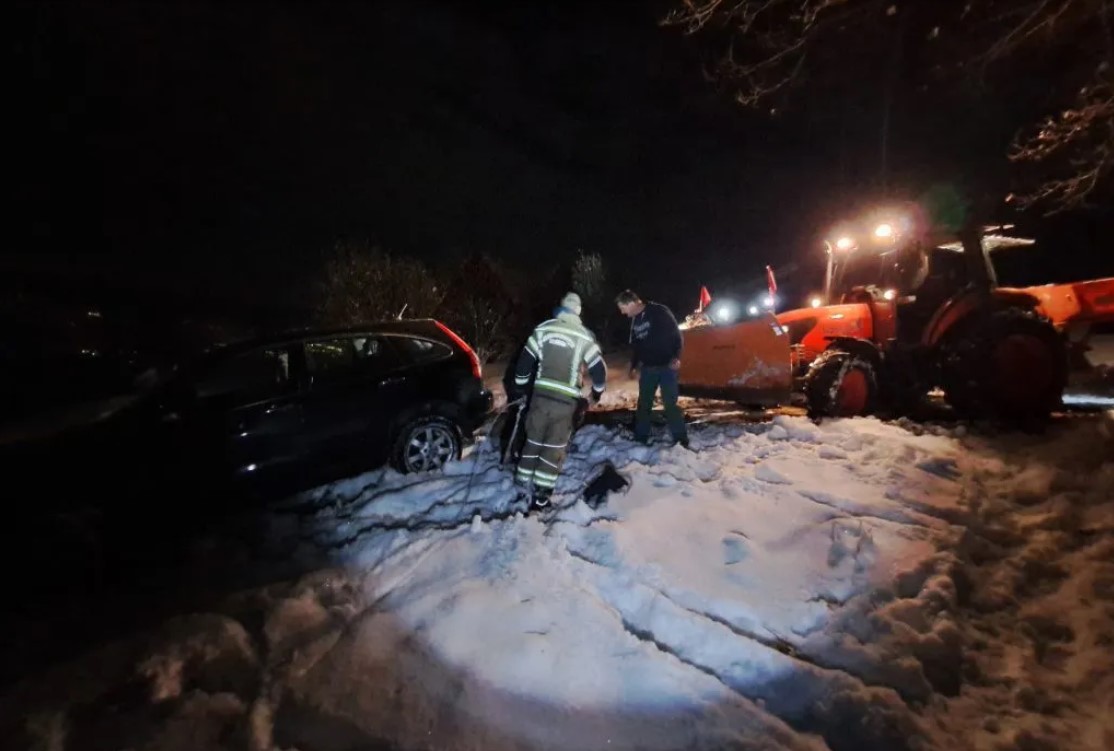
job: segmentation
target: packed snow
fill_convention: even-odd
[[[556,496],[567,505],[550,523],[520,513],[508,472],[484,442],[442,474],[406,477],[384,469],[294,497],[271,512],[268,539],[240,560],[242,568],[287,565],[307,573],[280,584],[245,590],[209,612],[188,614],[22,682],[0,698],[0,734],[32,748],[239,749],[705,749],[1046,751],[1114,747],[1114,412],[1062,418],[1045,435],[997,434],[975,427],[854,419],[821,423],[781,415],[769,422],[694,426],[692,448],[637,445],[619,428],[591,425],[579,430]],[[632,482],[595,511],[578,499],[584,481],[607,459]]]

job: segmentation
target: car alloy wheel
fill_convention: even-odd
[[[410,430],[403,451],[403,465],[407,472],[425,472],[440,469],[458,454],[457,438],[450,426],[440,422],[418,424]]]

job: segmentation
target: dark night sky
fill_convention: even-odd
[[[775,121],[743,110],[702,81],[700,46],[655,23],[669,3],[525,2],[458,3],[415,0],[389,3],[106,3],[22,4],[6,25],[6,47],[15,79],[14,133],[8,137],[15,190],[12,240],[2,252],[22,264],[55,260],[145,280],[174,280],[181,289],[218,287],[243,295],[304,294],[325,250],[338,238],[361,238],[439,262],[479,248],[520,266],[565,260],[578,248],[603,252],[616,280],[674,300],[703,284],[754,277],[766,262],[778,265],[808,256],[807,242],[877,178],[879,118],[873,94],[812,107],[803,115]],[[894,171],[917,180],[954,175],[957,153],[968,171],[1000,171],[1003,159],[980,138],[1001,138],[1002,125],[993,123],[974,136],[922,113],[895,120]]]

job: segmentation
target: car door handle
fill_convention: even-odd
[[[401,377],[393,377],[391,378],[387,378],[380,381],[381,386],[393,385],[397,384],[402,383],[405,379]]]
[[[266,415],[290,412],[296,410],[296,405],[293,403],[284,403],[286,404],[270,405],[265,411]]]

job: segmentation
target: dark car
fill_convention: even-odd
[[[18,452],[40,466],[66,467],[66,476],[83,486],[144,487],[160,496],[171,486],[194,489],[199,482],[292,492],[314,482],[336,478],[338,468],[365,469],[388,461],[401,472],[434,471],[461,454],[462,446],[491,412],[492,396],[483,386],[478,357],[460,337],[436,320],[393,321],[344,330],[305,331],[221,347],[164,375],[153,375],[137,398],[108,418]]]
[[[437,320],[387,322],[353,329],[312,332],[239,344],[215,353],[199,365],[178,375],[164,392],[165,408],[181,407],[182,414],[170,411],[162,419],[201,420],[194,427],[220,440],[225,468],[235,475],[262,473],[282,465],[349,459],[368,464],[390,463],[401,472],[431,471],[460,456],[463,444],[490,413],[493,398],[483,385],[478,357],[462,339]]]

